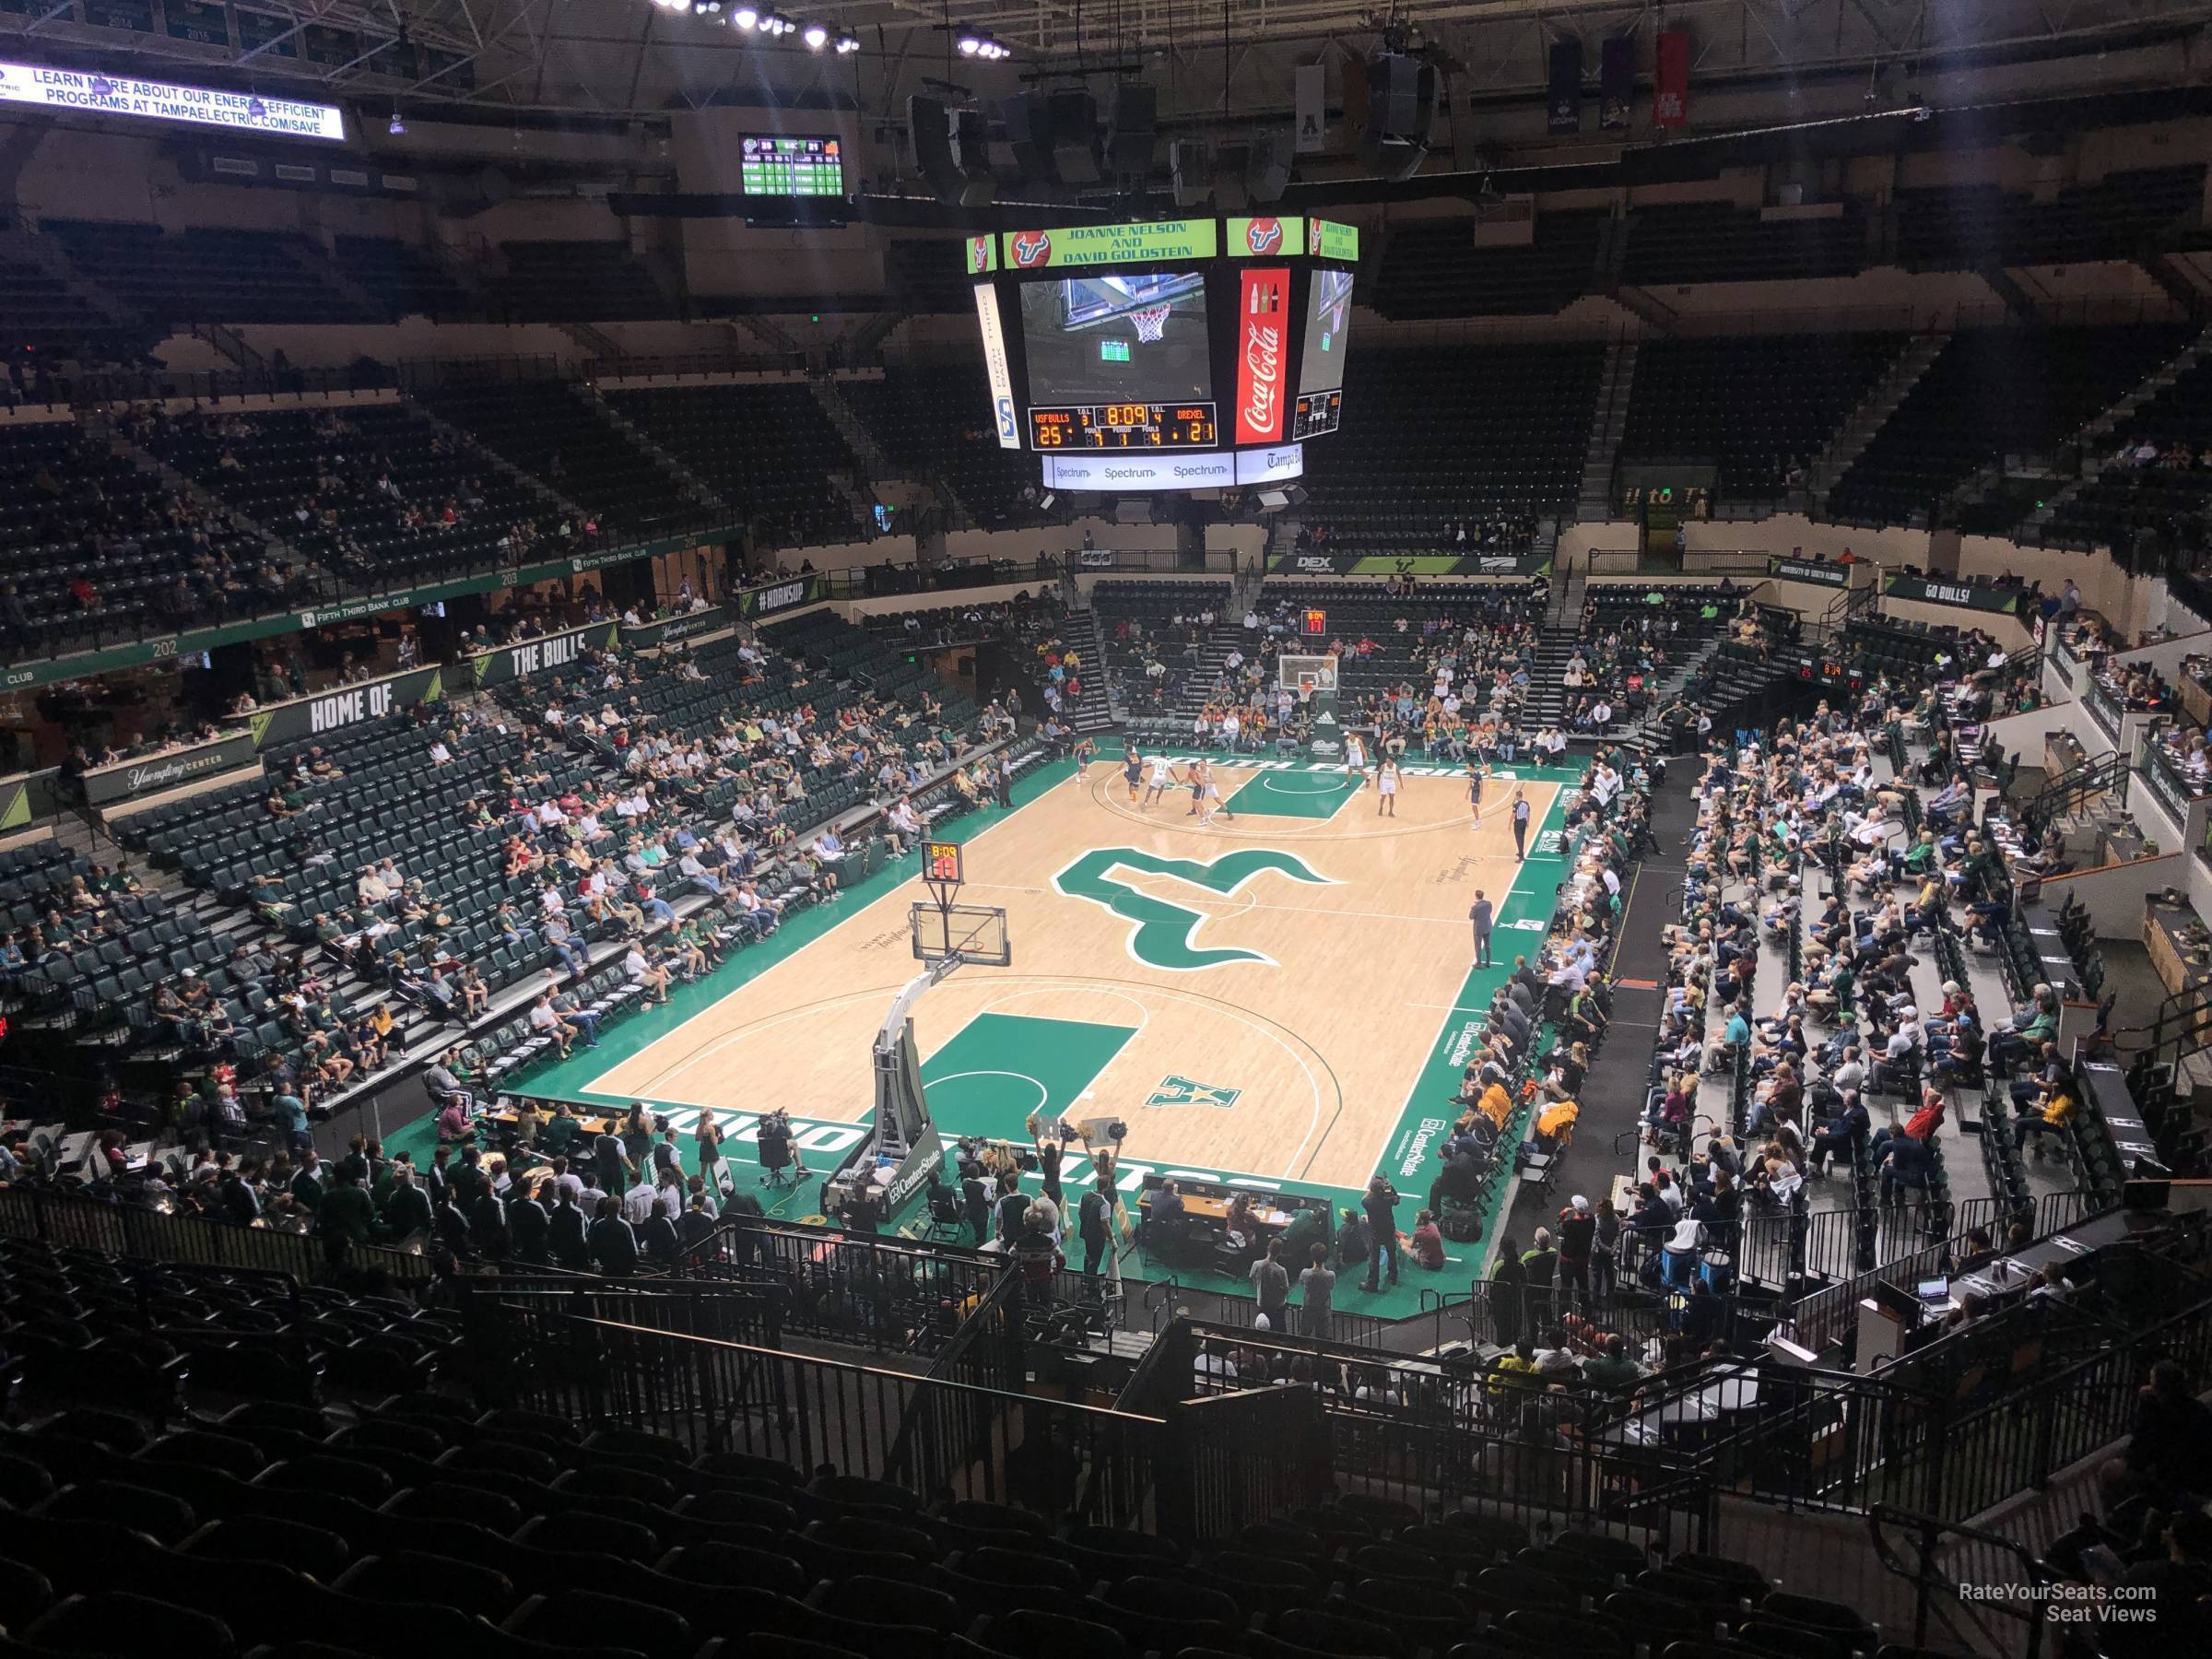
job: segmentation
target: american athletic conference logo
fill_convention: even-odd
[[[1247,226],[1246,238],[1248,251],[1254,255],[1264,255],[1275,252],[1283,241],[1283,230],[1279,219],[1273,218],[1258,218],[1251,220]]]
[[[1010,250],[1015,265],[1019,268],[1033,268],[1045,265],[1049,257],[1052,245],[1049,234],[1044,232],[1016,232],[1011,239]]]

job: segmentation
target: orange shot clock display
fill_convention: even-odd
[[[925,841],[923,844],[923,874],[925,881],[956,884],[963,882],[961,843],[944,841]]]

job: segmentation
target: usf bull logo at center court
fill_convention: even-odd
[[[1053,885],[1063,895],[1097,903],[1135,924],[1126,946],[1134,959],[1166,971],[1191,971],[1243,962],[1274,965],[1274,959],[1258,951],[1235,947],[1200,947],[1193,943],[1195,930],[1210,917],[1203,911],[1145,892],[1114,876],[1117,870],[1168,877],[1215,895],[1229,897],[1263,873],[1273,871],[1296,881],[1331,886],[1331,878],[1317,874],[1295,854],[1271,849],[1242,849],[1206,862],[1163,857],[1127,847],[1095,849],[1055,875]]]

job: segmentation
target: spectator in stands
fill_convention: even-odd
[[[1839,1155],[1851,1158],[1854,1147],[1870,1134],[1870,1117],[1856,1088],[1842,1093],[1838,1111],[1830,1118],[1810,1142],[1808,1173],[1825,1178],[1830,1161]]]
[[[640,1250],[635,1231],[624,1218],[622,1202],[610,1195],[601,1196],[594,1219],[588,1232],[588,1246],[591,1262],[605,1275],[618,1277],[633,1273],[638,1265]]]
[[[2152,1364],[2147,1382],[2139,1390],[2136,1421],[2124,1456],[2129,1468],[2156,1488],[2171,1507],[2196,1510],[2212,1500],[2212,1410],[2201,1402],[2178,1361],[2166,1358]]]
[[[1300,1300],[1298,1323],[1300,1335],[1325,1340],[1333,1335],[1333,1294],[1336,1275],[1329,1266],[1327,1246],[1317,1241],[1309,1248],[1308,1264],[1299,1275]]]
[[[554,1006],[551,991],[541,991],[533,1003],[527,1018],[530,1028],[534,1033],[550,1040],[560,1057],[566,1058],[576,1035],[576,1028],[567,1021]]]
[[[2043,1137],[2056,1133],[2063,1140],[2070,1135],[2072,1125],[2080,1110],[2080,1086],[2061,1063],[2055,1063],[2055,1045],[2044,1045],[2053,1056],[2054,1076],[2035,1097],[2018,1104],[2013,1127],[2016,1152],[2023,1147],[2030,1135],[2036,1135],[2035,1161],[2043,1161]]]
[[[669,999],[670,976],[667,969],[648,958],[640,941],[632,939],[624,957],[624,971],[630,982],[641,986],[644,992],[641,1006],[665,1005]]]
[[[391,1190],[384,1199],[382,1210],[382,1231],[387,1238],[400,1241],[430,1229],[433,1220],[431,1205],[428,1196],[417,1183],[412,1167],[402,1162],[394,1168]]]

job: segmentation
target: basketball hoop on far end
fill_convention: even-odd
[[[1278,683],[1292,690],[1301,704],[1310,704],[1316,693],[1326,692],[1334,695],[1337,688],[1337,658],[1326,654],[1318,656],[1301,655],[1278,655]]]
[[[1308,758],[1322,763],[1340,759],[1344,751],[1335,710],[1338,687],[1338,659],[1334,654],[1304,655],[1283,654],[1277,657],[1278,685],[1290,689],[1297,698],[1307,727],[1305,737]]]

